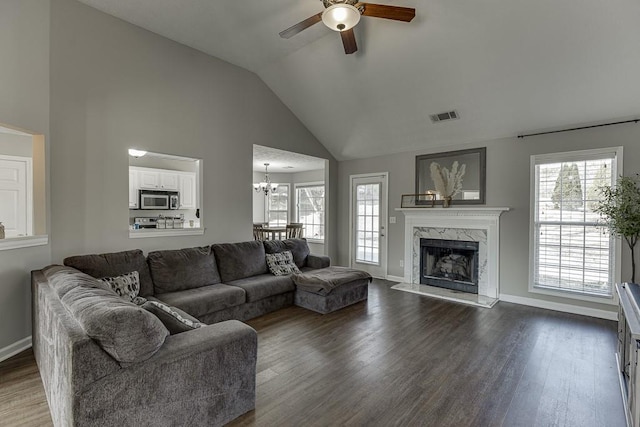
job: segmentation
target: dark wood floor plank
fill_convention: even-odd
[[[231,426],[453,426],[624,426],[624,420],[614,358],[616,326],[614,322],[499,302],[493,309],[466,306],[389,289],[392,283],[376,280],[370,287],[370,300],[327,315],[320,315],[298,307],[291,307],[247,322],[258,331],[257,396],[256,409],[232,422]],[[50,425],[51,421],[32,353],[28,351],[0,364],[0,424],[32,426]]]

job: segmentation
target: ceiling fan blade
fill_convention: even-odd
[[[409,22],[415,17],[415,9],[402,7],[384,5],[367,3],[357,3],[356,8],[360,5],[364,6],[363,16],[367,16]]]
[[[344,46],[345,54],[351,54],[357,51],[357,46],[353,28],[340,32],[342,40]]]
[[[322,12],[319,13],[308,18],[294,25],[279,33],[280,37],[288,39],[289,38],[308,28],[322,20]]]

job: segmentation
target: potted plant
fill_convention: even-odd
[[[635,259],[635,247],[640,237],[640,187],[638,187],[638,174],[634,177],[620,176],[615,186],[605,186],[601,187],[602,198],[593,208],[594,212],[599,213],[604,222],[602,225],[608,228],[613,235],[622,237],[629,247],[631,252],[632,266],[632,276],[631,281],[635,283],[636,262]]]

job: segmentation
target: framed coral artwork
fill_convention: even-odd
[[[450,202],[457,205],[485,204],[486,174],[486,147],[421,155],[416,156],[415,181],[415,194],[435,194],[435,203],[446,205]]]

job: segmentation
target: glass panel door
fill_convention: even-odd
[[[387,245],[385,239],[387,220],[387,199],[386,195],[387,183],[387,173],[381,174],[351,176],[351,229],[350,266],[369,272],[373,277],[386,278],[387,270]]]
[[[380,265],[380,255],[379,251],[380,243],[380,230],[379,226],[380,212],[380,183],[374,183],[370,184],[356,184],[356,227],[355,231],[356,237],[356,261]]]

